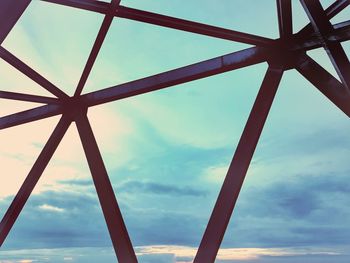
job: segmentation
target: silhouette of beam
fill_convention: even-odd
[[[269,55],[268,50],[261,48],[254,47],[219,57],[204,61],[180,68],[155,75],[134,81],[129,82],[105,89],[83,95],[81,98],[84,103],[91,106],[142,94],[180,84],[207,77],[213,75],[248,66],[263,62],[264,62]]]
[[[60,98],[68,98],[68,95],[54,85],[30,67],[16,57],[4,48],[0,46],[0,57],[11,65],[18,70],[40,85],[48,91],[54,95]]]
[[[296,70],[301,74],[308,80],[333,103],[348,116],[350,117],[350,94],[348,90],[344,86],[344,85],[335,78],[316,62],[311,58],[305,55],[301,57],[302,63],[296,66]]]
[[[36,95],[26,94],[14,92],[4,91],[0,91],[0,98],[6,99],[23,101],[41,103],[48,104],[52,103],[53,104],[59,103],[59,100],[56,98],[49,97]]]
[[[345,86],[350,90],[350,63],[345,52],[342,47],[340,43],[336,41],[330,41],[325,37],[334,30],[333,27],[329,21],[326,14],[323,9],[319,1],[320,0],[300,0],[313,26],[315,31],[322,37],[323,41],[323,45],[326,50],[329,57],[340,78]]]
[[[291,37],[293,33],[292,24],[292,9],[291,0],[277,0],[278,21],[279,27],[279,33],[281,38],[286,39],[287,39]]]
[[[267,71],[245,127],[228,170],[227,174],[217,200],[195,258],[193,263],[210,263],[214,262],[228,224],[231,216],[251,160],[267,117],[281,79],[283,73],[283,69],[270,66]]]
[[[86,64],[83,71],[82,75],[80,79],[74,95],[76,97],[80,95],[83,89],[89,75],[96,59],[105,38],[114,17],[114,15],[119,5],[120,1],[121,0],[112,0],[108,7],[107,11],[94,43]]]
[[[232,30],[209,25],[205,24],[163,15],[146,11],[136,9],[123,6],[119,6],[118,11],[114,13],[116,17],[124,18],[146,23],[175,29],[204,35],[248,44],[265,47],[270,46],[273,42],[271,39],[255,35]],[[96,12],[105,14],[107,12],[108,4],[100,1],[91,2],[86,0],[41,0],[44,1],[64,5]]]
[[[207,60],[187,66],[141,79],[82,95],[78,100],[82,103],[88,106],[93,106],[118,100],[169,87],[183,83],[192,81],[232,70],[249,66],[266,61],[267,57],[270,56],[268,49],[255,47]],[[8,128],[14,126],[61,114],[64,110],[64,106],[56,105],[47,105],[6,116],[0,118],[0,129]]]
[[[61,105],[49,104],[51,105],[46,105],[28,110],[5,116],[0,118],[0,130],[3,129],[8,128],[22,124],[50,117],[61,114],[63,112],[63,108]]]
[[[32,0],[15,0],[17,1],[9,0],[1,0],[0,3],[0,46],[8,34],[14,26],[31,1]]]
[[[39,180],[42,174],[48,163],[52,157],[57,147],[62,139],[70,124],[71,120],[64,115],[60,120],[36,161],[15,197],[0,223],[0,246],[2,245],[8,234],[18,217],[29,197],[34,188]]]
[[[76,123],[84,150],[92,176],[107,225],[117,257],[119,262],[137,263],[136,256],[132,245],[120,210],[111,184],[100,153],[99,149],[89,122],[87,116],[83,113],[76,116]]]
[[[350,0],[337,0],[326,9],[325,12],[328,19],[329,20],[334,17],[338,14],[350,4]],[[298,35],[305,36],[312,33],[313,31],[313,27],[311,23],[309,23],[309,24],[302,28],[298,33]]]

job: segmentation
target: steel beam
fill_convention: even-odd
[[[276,0],[277,4],[279,31],[280,37],[287,40],[288,39],[292,36],[293,32],[292,23],[292,9],[291,0]]]
[[[350,63],[340,43],[336,41],[330,41],[325,37],[334,30],[333,27],[329,21],[326,14],[323,9],[319,1],[320,0],[300,0],[313,26],[315,31],[320,35],[323,41],[323,45],[326,50],[329,57],[340,78],[345,86],[350,90]]]
[[[56,98],[28,94],[19,93],[6,91],[0,91],[0,98],[5,99],[16,100],[23,101],[40,103],[49,104],[55,104],[59,103],[59,100]]]
[[[350,117],[350,94],[346,88],[341,83],[310,57],[305,55],[300,58],[301,62],[296,66],[296,70],[301,74],[317,88],[321,92],[334,104],[348,116]]]
[[[25,10],[28,6],[30,4],[31,0],[15,0],[17,1],[9,0],[1,0],[0,3],[0,46],[8,34],[14,26]]]
[[[0,46],[0,57],[14,67],[21,72],[40,85],[48,91],[54,95],[60,98],[68,98],[68,95],[58,88],[53,84],[34,70],[4,48]]]
[[[108,5],[108,9],[101,26],[99,30],[98,34],[93,45],[92,49],[85,66],[77,87],[75,91],[74,96],[76,97],[80,95],[83,89],[89,75],[96,59],[104,40],[106,36],[113,19],[116,11],[119,6],[120,0],[112,0],[110,4]]]
[[[5,116],[0,118],[0,130],[3,129],[8,128],[22,124],[54,116],[63,113],[63,107],[60,105],[56,104],[49,104],[51,105],[46,105],[32,109],[13,114]]]
[[[163,15],[146,11],[136,9],[123,6],[119,6],[118,11],[114,14],[117,17],[128,19],[165,27],[213,37],[223,39],[244,43],[259,46],[267,47],[272,45],[274,40],[263,37],[232,30],[209,25],[205,24]],[[105,14],[107,11],[107,3],[98,1],[92,2],[85,0],[42,0],[42,1],[54,3],[73,7],[96,12]]]
[[[71,122],[71,120],[65,116],[63,116],[57,125],[55,129],[43,149],[22,185],[0,223],[0,246],[2,245],[8,234],[18,217],[29,197],[34,188],[39,180],[43,172],[63,137],[69,126]]]
[[[194,263],[210,263],[214,262],[228,224],[231,216],[251,160],[267,117],[270,109],[283,73],[283,69],[275,67],[269,67],[266,74],[241,137],[236,150],[217,200],[194,261]]]
[[[136,263],[137,261],[136,256],[123,219],[111,184],[105,167],[96,141],[91,127],[86,114],[83,113],[76,116],[76,123],[84,150],[96,189],[108,228],[116,254],[119,262],[132,263]]]
[[[96,105],[133,96],[165,88],[187,82],[207,77],[213,75],[218,74],[232,70],[245,67],[266,61],[266,60],[269,55],[268,49],[254,47],[219,57],[204,61],[184,67],[169,71],[159,74],[134,81],[122,84],[112,87],[83,95],[81,99],[84,103],[90,106]]]
[[[271,55],[269,49],[254,47],[211,59],[152,76],[112,87],[93,92],[83,95],[79,98],[80,102],[88,106],[93,106],[118,100],[169,87],[183,83],[192,81],[214,75],[264,62]],[[64,106],[56,105],[45,105],[40,107],[14,114],[0,118],[0,129],[7,128],[21,124],[57,115],[62,114],[64,110]]]
[[[329,20],[336,16],[338,14],[350,4],[350,0],[337,0],[325,10],[326,15],[328,19]],[[298,35],[305,37],[313,32],[313,27],[311,23],[309,23],[309,24],[302,28],[298,33]]]

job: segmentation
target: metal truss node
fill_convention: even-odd
[[[273,39],[228,29],[131,8],[120,5],[120,0],[113,0],[109,3],[100,1],[86,0],[41,0],[53,4],[57,4],[99,13],[105,16],[73,96],[68,95],[3,47],[0,46],[0,57],[5,61],[37,83],[54,96],[50,97],[12,92],[0,91],[0,98],[13,100],[45,103],[44,106],[0,117],[0,130],[57,115],[62,115],[60,120],[0,223],[0,245],[2,245],[59,144],[71,123],[75,122],[79,134],[118,261],[123,263],[137,262],[137,259],[95,138],[87,116],[88,108],[94,106],[158,90],[264,62],[269,65],[224,181],[195,258],[194,263],[213,263],[215,259],[229,222],[260,136],[284,71],[295,69],[329,99],[333,104],[350,117],[350,63],[340,43],[350,39],[350,20],[337,24],[331,24],[330,20],[350,4],[350,0],[337,0],[324,11],[319,0],[299,0],[311,22],[297,33],[293,33],[291,0],[276,0],[276,6],[280,38]],[[85,85],[113,19],[123,18],[203,35],[253,45],[254,47],[235,52],[144,78],[89,93],[82,94]],[[31,1],[27,0],[0,0],[0,44],[3,42]],[[306,51],[322,47],[325,49],[341,81],[337,80],[320,65],[307,55]]]

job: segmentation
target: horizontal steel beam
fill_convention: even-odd
[[[1,0],[0,3],[0,44],[1,44],[14,26],[31,1],[32,0],[15,0],[17,1],[9,0]]]
[[[123,84],[93,92],[83,95],[79,98],[80,102],[88,106],[93,106],[149,92],[191,81],[222,73],[236,69],[245,67],[263,62],[267,60],[269,55],[269,49],[254,47],[197,63],[155,75]],[[41,107],[5,116],[0,119],[0,129],[2,129],[60,114],[64,112],[64,106],[56,105],[46,105]]]
[[[0,91],[0,98],[5,99],[16,100],[23,101],[40,103],[49,104],[54,104],[59,103],[59,100],[56,98],[28,94],[19,93],[15,92],[4,91]]]
[[[45,78],[30,67],[7,50],[4,48],[0,46],[0,57],[11,65],[18,70],[40,85],[45,89],[54,95],[61,98],[68,98],[68,95],[61,90]]]
[[[115,14],[116,17],[124,18],[170,28],[209,36],[233,41],[260,46],[269,46],[273,43],[272,39],[227,29],[186,20],[140,10],[123,6],[119,6],[119,7]],[[108,4],[104,2],[99,1],[77,0],[42,0],[42,1],[59,4],[82,9],[96,12],[106,14],[108,10]]]
[[[161,89],[210,76],[260,63],[266,61],[268,56],[268,49],[254,47],[215,58],[194,64],[166,72],[141,79],[122,84],[116,86],[82,95],[81,99],[86,105],[91,106],[125,98]]]
[[[11,127],[30,122],[39,120],[53,116],[63,113],[63,109],[62,106],[58,105],[45,105],[43,106],[28,110],[5,116],[0,118],[0,130],[3,129]]]

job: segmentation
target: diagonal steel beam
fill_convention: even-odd
[[[277,4],[278,17],[279,31],[280,37],[283,39],[287,39],[291,37],[293,33],[292,22],[292,9],[291,0],[276,0]]]
[[[84,103],[90,106],[96,105],[137,95],[165,88],[187,82],[207,77],[236,69],[245,67],[263,62],[271,55],[267,49],[254,47],[222,56],[211,59],[159,74],[134,81],[112,87],[83,95],[81,98]]]
[[[161,26],[209,36],[217,38],[229,40],[253,45],[266,47],[271,45],[274,42],[271,39],[241,32],[200,23],[159,14],[123,6],[119,6],[118,10],[114,15],[118,17]],[[97,1],[92,2],[85,0],[42,0],[42,1],[54,3],[92,11],[104,14],[107,12],[108,4],[103,2]]]
[[[34,81],[40,85],[48,91],[54,95],[60,98],[68,98],[68,95],[58,88],[53,84],[34,70],[4,48],[0,46],[0,57],[14,67]]]
[[[0,98],[14,100],[25,101],[30,102],[34,102],[48,104],[55,104],[59,103],[59,100],[56,98],[28,94],[19,93],[15,92],[4,91],[0,91]]]
[[[197,63],[152,76],[119,85],[83,95],[78,99],[84,104],[88,106],[93,106],[125,98],[134,96],[164,88],[214,75],[264,62],[271,55],[269,49],[254,47]],[[59,105],[46,105],[41,107],[6,116],[0,118],[0,129],[2,129],[61,114],[65,109]]]
[[[326,15],[329,20],[336,16],[338,14],[343,10],[350,4],[350,0],[336,0],[335,2],[328,7],[325,11]],[[298,32],[298,35],[305,37],[313,32],[313,27],[311,23],[309,23]]]
[[[59,122],[39,156],[33,166],[21,187],[11,204],[0,223],[0,246],[2,245],[8,234],[18,217],[30,195],[40,178],[43,172],[63,137],[69,126],[72,121],[64,115]]]
[[[17,1],[9,0],[1,0],[0,3],[0,46],[8,34],[14,26],[25,10],[28,6],[30,4],[31,0],[15,0]]]
[[[266,74],[245,127],[239,142],[222,187],[217,200],[195,258],[193,263],[210,263],[214,262],[235,205],[247,171],[266,120],[278,87],[283,73],[283,69],[273,67],[269,67]]]
[[[92,49],[87,61],[75,92],[74,95],[76,97],[80,95],[82,91],[96,59],[108,31],[114,17],[114,14],[119,6],[120,0],[112,0],[110,4],[108,5],[108,9],[101,26],[99,30],[98,34],[93,45]]]
[[[55,104],[49,104],[51,105],[46,105],[32,109],[5,116],[0,118],[0,130],[3,129],[8,128],[26,123],[54,116],[63,113],[63,108],[61,105]]]
[[[301,74],[309,81],[333,103],[348,116],[350,117],[350,93],[344,87],[341,83],[310,57],[306,55],[301,57],[302,62],[296,66],[296,70]]]
[[[113,244],[117,257],[119,262],[125,262],[130,263],[137,262],[136,256],[125,225],[111,184],[96,141],[91,127],[86,114],[79,114],[76,118],[76,123],[88,163],[93,179],[99,199]]]
[[[350,63],[344,50],[339,42],[335,41],[330,41],[326,38],[327,34],[328,34],[334,30],[333,27],[329,21],[326,14],[323,9],[319,1],[320,0],[300,0],[313,26],[315,31],[319,33],[319,34],[323,40],[323,45],[326,50],[329,57],[340,78],[345,86],[350,90]]]

